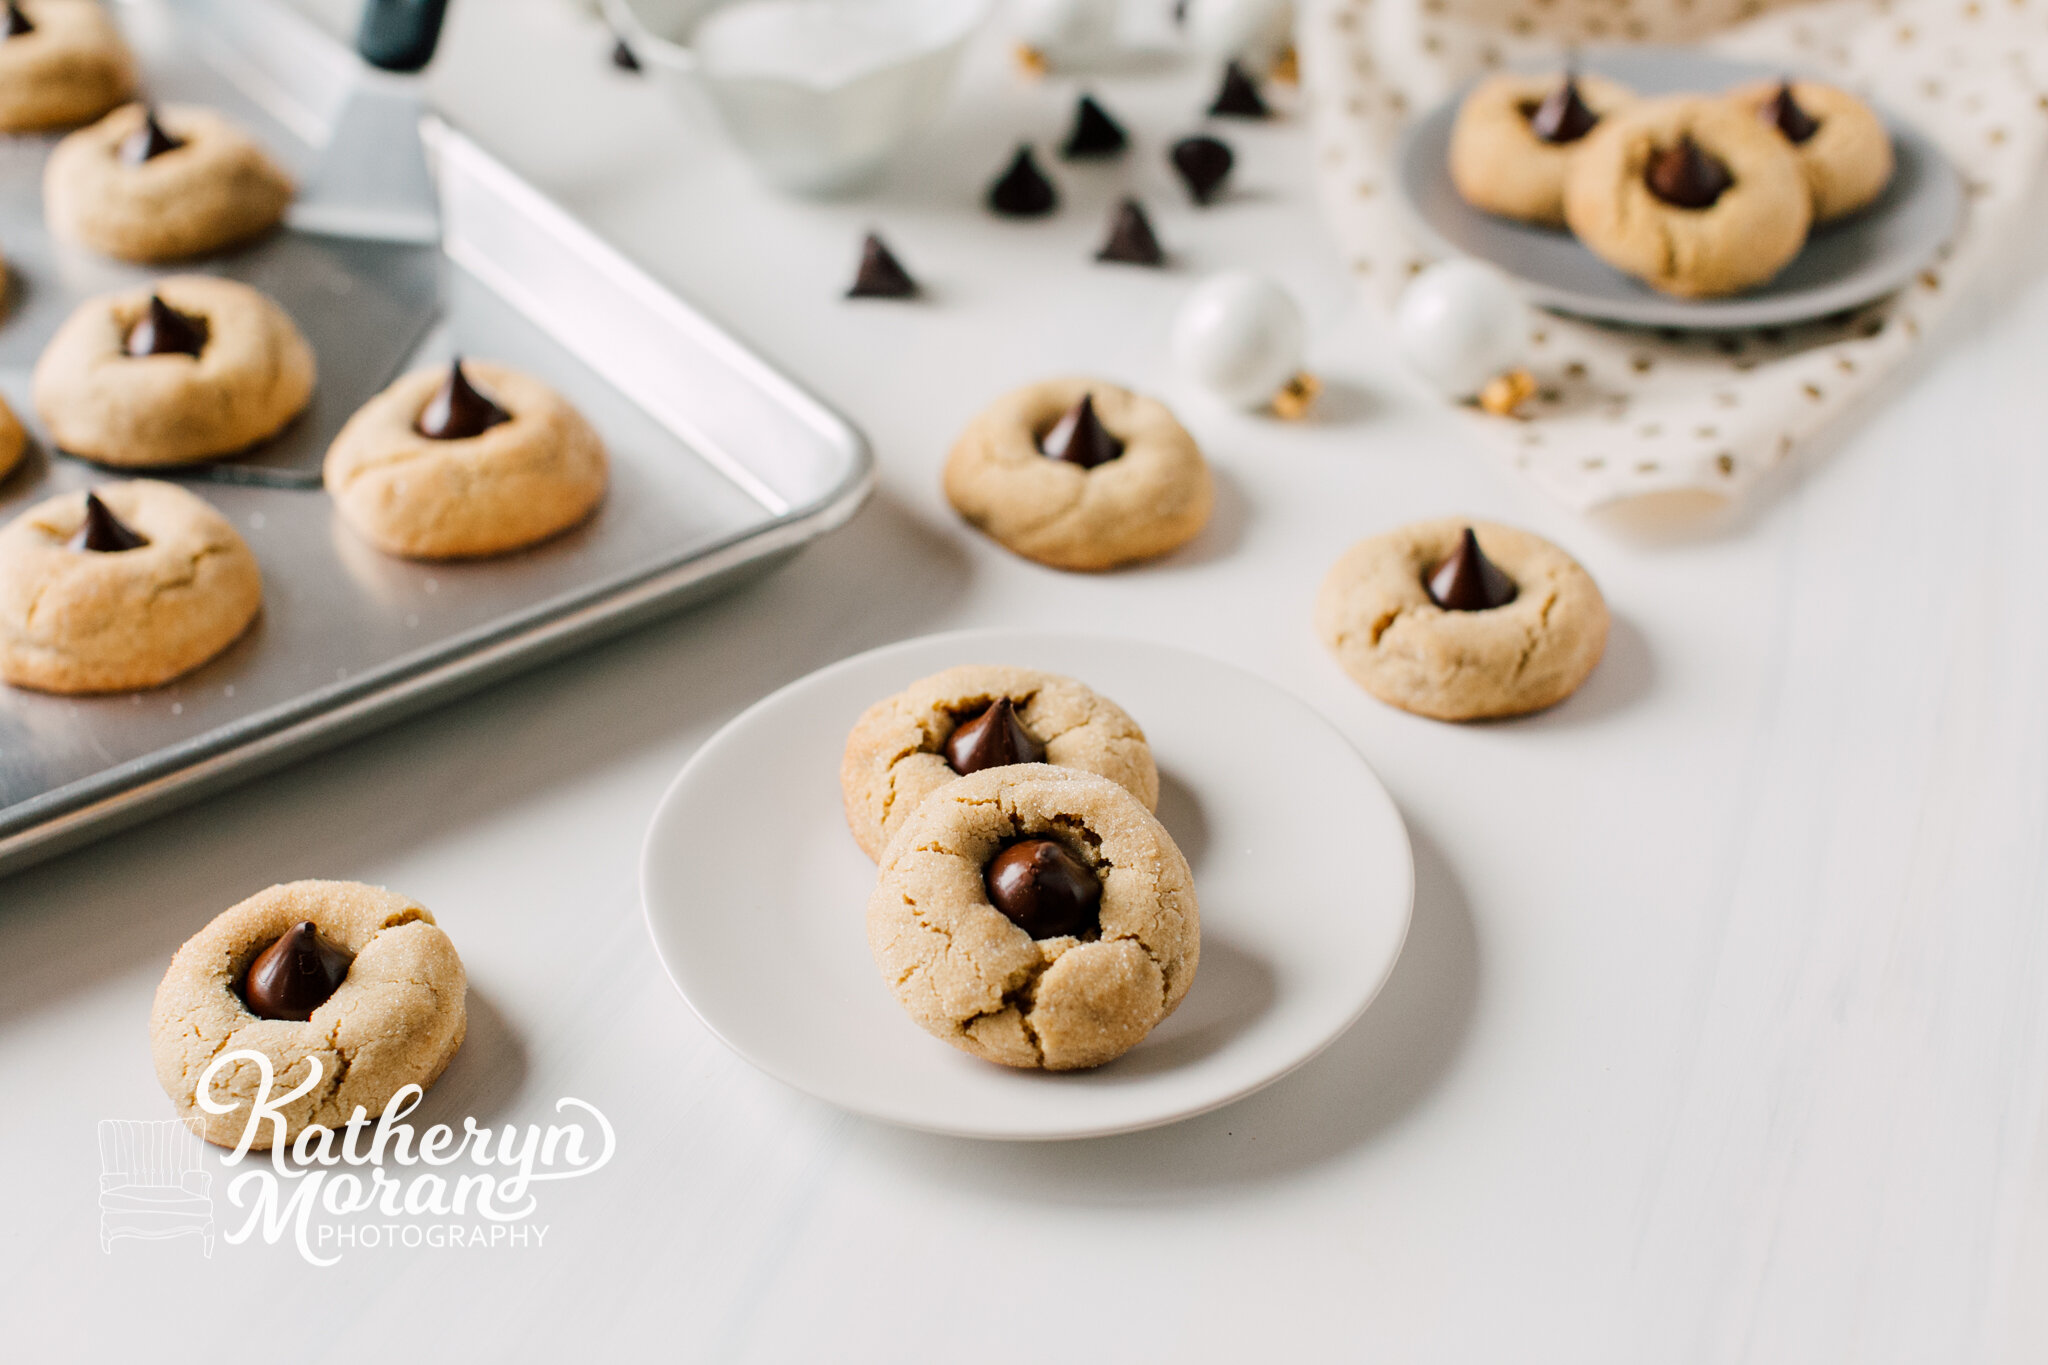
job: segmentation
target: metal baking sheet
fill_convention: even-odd
[[[265,570],[265,605],[252,631],[217,660],[159,690],[77,699],[0,687],[0,873],[621,629],[767,568],[852,515],[872,484],[872,458],[860,434],[589,233],[460,132],[430,118],[425,128],[444,221],[440,249],[361,243],[287,233],[194,266],[263,287],[292,313],[317,350],[321,386],[310,410],[276,441],[222,469],[239,483],[200,471],[190,485],[240,527]],[[353,409],[401,370],[459,353],[495,358],[546,377],[592,420],[612,453],[612,489],[592,521],[525,553],[477,563],[421,564],[384,557],[353,538],[312,481],[328,441]],[[262,0],[144,0],[119,6],[154,97],[210,102],[246,122],[301,173],[310,165],[357,68],[351,55],[302,20]],[[20,139],[0,148],[0,243],[11,263],[10,307],[0,323],[0,390],[37,435],[37,449],[0,486],[0,521],[49,495],[122,476],[49,451],[29,403],[30,370],[48,336],[84,296],[148,279],[145,272],[52,244],[41,226],[40,169],[52,139]]]

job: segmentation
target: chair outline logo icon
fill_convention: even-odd
[[[135,1120],[103,1119],[97,1123],[102,1167],[99,1184],[99,1239],[103,1252],[111,1253],[113,1240],[128,1237],[154,1241],[191,1234],[199,1236],[204,1256],[211,1258],[215,1236],[210,1172],[204,1168],[205,1145],[185,1119]]]

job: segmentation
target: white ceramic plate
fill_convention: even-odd
[[[1818,319],[1870,302],[1908,283],[1957,229],[1964,203],[1960,178],[1935,146],[1910,126],[1889,118],[1898,167],[1879,201],[1851,218],[1816,229],[1798,256],[1774,280],[1742,295],[1710,300],[1673,299],[1603,263],[1566,231],[1518,223],[1472,209],[1458,194],[1448,174],[1448,146],[1462,92],[1411,124],[1396,152],[1396,191],[1424,244],[1437,254],[1484,258],[1520,280],[1531,300],[1562,312],[1634,325],[1704,329],[1780,326]],[[1644,95],[1720,91],[1748,80],[1779,77],[1784,72],[1688,48],[1647,47],[1588,51],[1580,57],[1584,68],[1624,82]]]
[[[1391,971],[1409,924],[1414,879],[1406,830],[1389,796],[1347,740],[1299,700],[1244,671],[1168,647],[1103,638],[996,631],[950,634],[901,643],[846,660],[787,686],[734,719],[694,756],[659,804],[642,853],[642,891],[649,928],[664,966],[693,1010],[728,1046],[771,1076],[847,1110],[910,1127],[959,1136],[1016,1139],[1078,1138],[1142,1129],[1212,1110],[1270,1083],[1314,1056],[1360,1016]],[[1146,728],[1162,773],[1161,819],[1192,863],[1204,929],[1199,973],[1180,1009],[1133,1051],[1097,1071],[1061,1074],[1015,1071],[979,1061],[922,1032],[897,1006],[868,952],[864,908],[877,874],[845,828],[837,778],[847,730],[866,707],[922,676],[965,662],[1030,666],[1077,677],[1118,701]]]

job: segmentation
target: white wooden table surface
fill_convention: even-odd
[[[337,1362],[388,1349],[424,1357],[737,1360],[2037,1361],[2048,1357],[2048,475],[2048,244],[2025,245],[1894,395],[1755,513],[1706,536],[1626,536],[1553,509],[1486,461],[1400,373],[1321,234],[1300,122],[1225,132],[1240,152],[1239,195],[1207,213],[1184,208],[1160,157],[1208,82],[1175,70],[1100,83],[1141,139],[1131,170],[1061,171],[1069,207],[1042,226],[990,222],[977,193],[1017,136],[1062,132],[1072,88],[1027,86],[983,50],[948,127],[875,198],[816,206],[771,199],[723,149],[685,134],[655,91],[603,64],[604,36],[555,0],[459,4],[432,82],[445,106],[552,194],[856,419],[880,453],[881,490],[856,521],[768,582],[0,884],[0,1310],[10,1359],[224,1359],[262,1347]],[[1230,658],[1308,699],[1353,739],[1398,799],[1415,841],[1419,890],[1411,941],[1387,991],[1356,1028],[1296,1076],[1217,1114],[1135,1137],[1044,1147],[942,1141],[849,1119],[752,1072],[691,1017],[649,950],[636,895],[637,843],[659,791],[711,731],[763,693],[857,649],[940,629],[997,623],[1124,632]],[[285,1246],[97,1241],[95,1120],[168,1116],[145,1046],[151,992],[175,946],[223,907],[270,882],[313,875],[380,881],[423,899],[455,939],[471,973],[470,1038],[423,1115],[544,1123],[562,1094],[598,1104],[619,1134],[612,1167],[548,1191],[542,1248],[362,1250],[315,1270]],[[1543,717],[1461,729],[1404,716],[1355,691],[1310,635],[1308,603],[1325,565],[1352,539],[1414,517],[1463,512],[1524,523],[1571,547],[1597,576],[1617,615],[1608,657],[1580,695]],[[1113,374],[1175,402],[1222,472],[1216,524],[1187,552],[1137,573],[1065,577],[1007,557],[954,519],[936,485],[948,439],[996,391],[1065,369]],[[1323,420],[1294,428],[1216,411],[1169,372],[1162,333],[1186,286],[1223,265],[1271,270],[1306,302],[1328,395]],[[934,297],[914,308],[840,302],[862,229],[878,223]],[[1180,264],[1165,275],[1087,263],[1128,176]]]

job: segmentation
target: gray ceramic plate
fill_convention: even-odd
[[[1888,116],[1898,162],[1893,180],[1877,203],[1851,218],[1816,230],[1797,257],[1774,280],[1747,293],[1723,299],[1690,301],[1670,298],[1606,265],[1563,230],[1530,226],[1486,214],[1467,205],[1455,190],[1446,168],[1451,130],[1463,91],[1412,124],[1396,150],[1396,190],[1420,238],[1437,254],[1477,257],[1499,266],[1523,284],[1530,300],[1555,310],[1606,321],[1648,326],[1717,329],[1787,325],[1826,316],[1870,302],[1908,283],[1954,233],[1964,205],[1960,177],[1935,146],[1912,128]],[[1781,74],[1778,70],[1687,48],[1647,47],[1588,51],[1579,56],[1582,67],[1621,81],[1642,93],[1716,92],[1744,81]]]

